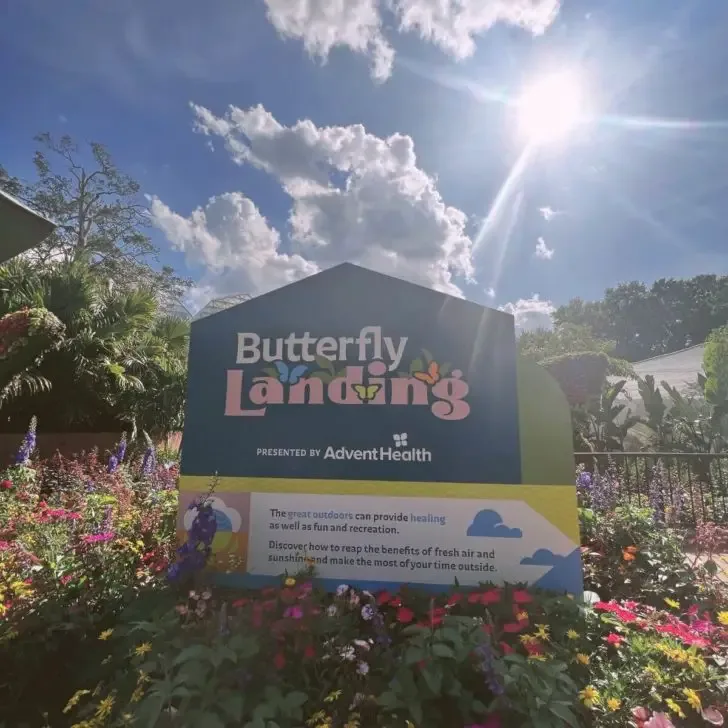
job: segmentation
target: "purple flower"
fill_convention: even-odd
[[[30,462],[30,458],[36,447],[36,436],[37,420],[36,416],[33,416],[30,421],[28,428],[20,447],[16,454],[15,461],[15,465],[27,466]]]
[[[111,454],[108,461],[107,468],[107,473],[113,473],[117,470],[119,463],[117,456],[113,454]]]
[[[370,605],[364,605],[361,610],[361,614],[362,618],[366,621],[371,621],[375,615],[375,609]]]
[[[479,657],[480,667],[484,674],[486,679],[486,683],[488,687],[495,696],[500,696],[505,692],[504,688],[498,679],[494,669],[494,657],[489,641],[486,640],[476,648],[475,653]]]
[[[148,446],[143,457],[142,466],[142,471],[143,475],[147,476],[151,475],[155,467],[156,463],[156,455],[152,446]]]
[[[188,509],[198,511],[187,534],[187,540],[177,551],[179,558],[177,562],[171,565],[167,572],[169,580],[175,580],[182,576],[191,574],[204,568],[212,551],[211,545],[217,530],[217,522],[211,501],[205,497],[190,504]]]
[[[123,462],[126,453],[127,447],[126,433],[122,433],[122,437],[117,446],[116,454],[115,454],[118,463]]]

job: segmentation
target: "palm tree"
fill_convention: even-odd
[[[4,406],[1,428],[12,430],[22,428],[32,414],[38,414],[42,428],[49,431],[89,430],[110,431],[131,427],[157,432],[179,425],[184,394],[187,336],[184,323],[158,317],[158,303],[153,293],[146,289],[120,291],[111,281],[99,278],[82,261],[53,263],[33,271],[25,261],[17,259],[0,268],[0,316],[26,307],[45,308],[56,316],[66,329],[59,345],[29,367],[24,375],[49,383],[42,391],[26,392]]]

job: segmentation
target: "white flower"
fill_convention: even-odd
[[[337,587],[336,591],[336,595],[340,597],[345,595],[348,591],[350,587],[346,584],[342,584]]]
[[[369,667],[368,663],[364,662],[360,662],[357,667],[357,672],[362,675],[366,675],[369,671]]]
[[[332,604],[327,609],[327,615],[330,617],[334,617],[338,614],[338,610],[336,605]]]
[[[366,621],[370,621],[374,616],[375,612],[374,608],[370,605],[365,605],[361,610],[361,617]]]
[[[370,645],[367,641],[363,640],[355,639],[353,642],[354,645],[362,649],[368,650],[370,649]]]
[[[355,659],[356,655],[354,648],[350,646],[341,649],[339,653],[343,660],[352,661]]]
[[[374,595],[370,592],[366,590],[362,590],[362,595],[369,599],[374,599]]]

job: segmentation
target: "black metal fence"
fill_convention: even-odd
[[[583,464],[586,470],[604,473],[611,469],[619,482],[620,496],[627,501],[646,506],[656,499],[662,499],[663,504],[678,509],[680,520],[692,525],[701,520],[708,520],[728,526],[728,453],[626,452],[597,453],[591,452],[579,452],[574,454],[578,464]]]

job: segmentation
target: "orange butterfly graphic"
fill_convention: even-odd
[[[437,383],[441,379],[440,366],[436,361],[432,360],[429,364],[426,371],[417,371],[412,375],[418,380],[422,381],[431,386]]]

